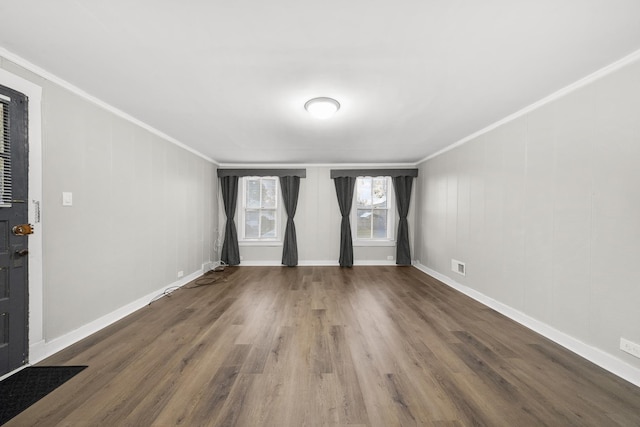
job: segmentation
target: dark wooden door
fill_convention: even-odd
[[[28,235],[20,235],[28,231],[29,226],[18,227],[27,224],[28,218],[28,162],[27,119],[27,99],[24,95],[0,85],[0,114],[2,125],[0,132],[0,376],[25,364],[28,358],[28,242]]]

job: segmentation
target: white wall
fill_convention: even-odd
[[[421,265],[480,295],[558,332],[608,358],[640,369],[640,360],[620,351],[618,347],[621,336],[640,344],[640,105],[640,62],[636,61],[421,164],[418,178],[416,256]],[[466,262],[467,274],[464,278],[451,271],[451,258]]]
[[[338,265],[341,216],[337,200],[334,182],[330,177],[330,170],[346,166],[328,166],[282,165],[283,168],[306,168],[306,178],[301,179],[298,204],[295,219],[298,247],[299,265]],[[282,253],[282,245],[272,246],[249,246],[240,244],[240,254],[242,258],[241,265],[281,265]],[[354,264],[395,264],[396,254],[396,246],[370,247],[354,246]],[[410,233],[414,231],[414,200],[412,199],[408,218]],[[219,205],[220,230],[224,230],[225,213],[221,201]],[[397,231],[397,209],[396,212],[396,223],[394,227]],[[369,166],[365,165],[358,168],[366,168]],[[282,231],[284,232],[284,218]],[[392,256],[392,260],[387,259]]]
[[[213,253],[214,230],[217,219],[217,190],[214,164],[74,92],[72,86],[64,87],[0,56],[0,68],[42,87],[42,213],[43,265],[42,302],[43,343],[60,340],[67,344],[87,333],[124,314],[145,298],[179,281],[176,273],[181,270],[186,278],[201,272],[203,265],[218,257]],[[62,207],[60,197],[63,191],[73,192],[73,207]]]

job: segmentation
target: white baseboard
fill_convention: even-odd
[[[306,260],[304,261],[299,261],[299,265],[302,266],[339,266],[339,262],[336,260]]]
[[[258,266],[283,266],[280,261],[264,260],[254,260],[252,261],[242,260],[239,265],[241,267],[245,266],[249,267]]]
[[[377,266],[396,265],[395,260],[354,260],[354,266]],[[339,266],[339,262],[336,260],[302,260],[304,261],[299,261],[298,266]],[[270,261],[268,260],[248,261],[242,260],[239,266],[283,266],[280,261]]]
[[[419,263],[413,265],[426,274],[457,290],[462,293],[508,317],[520,324],[538,333],[606,370],[640,387],[640,369],[630,365],[610,354],[598,348],[589,345],[532,317],[509,306],[493,299],[448,277]]]
[[[362,260],[358,261],[354,261],[354,266],[396,266],[396,261],[394,260]]]
[[[77,329],[66,334],[48,341],[43,340],[30,345],[29,350],[29,365],[35,364],[73,344],[106,327],[147,305],[155,298],[163,294],[166,289],[174,287],[181,287],[203,274],[201,270],[188,275],[173,283],[163,287],[136,300]]]

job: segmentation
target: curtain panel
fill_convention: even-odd
[[[342,217],[341,226],[340,248],[339,265],[342,267],[353,267],[353,247],[350,220],[349,218],[351,209],[356,178],[351,176],[341,176],[334,178],[334,182],[339,206]]]
[[[396,265],[411,265],[411,260],[409,236],[407,216],[409,210],[411,193],[413,180],[413,176],[397,176],[392,178],[395,192],[397,209],[399,216],[399,221],[396,246]]]
[[[238,192],[238,186],[239,176],[225,176],[220,178],[223,202],[226,216],[225,236],[221,253],[221,260],[229,265],[236,265],[240,264],[240,257],[238,244],[237,231],[234,219],[236,208]]]
[[[279,178],[284,205],[287,216],[287,220],[283,245],[282,264],[291,267],[296,266],[298,262],[297,239],[294,218],[296,212],[300,183],[300,176],[282,176]]]

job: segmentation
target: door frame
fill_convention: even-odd
[[[46,355],[45,348],[43,301],[43,248],[41,215],[43,211],[42,206],[42,122],[41,111],[42,87],[32,82],[0,68],[0,84],[22,93],[28,97],[28,143],[29,153],[28,160],[29,164],[28,181],[29,189],[28,212],[28,222],[34,226],[34,234],[29,236],[28,272],[29,292],[28,311],[28,362],[24,367],[42,360]],[[0,62],[4,58],[0,57]],[[12,373],[8,373],[5,377]]]

